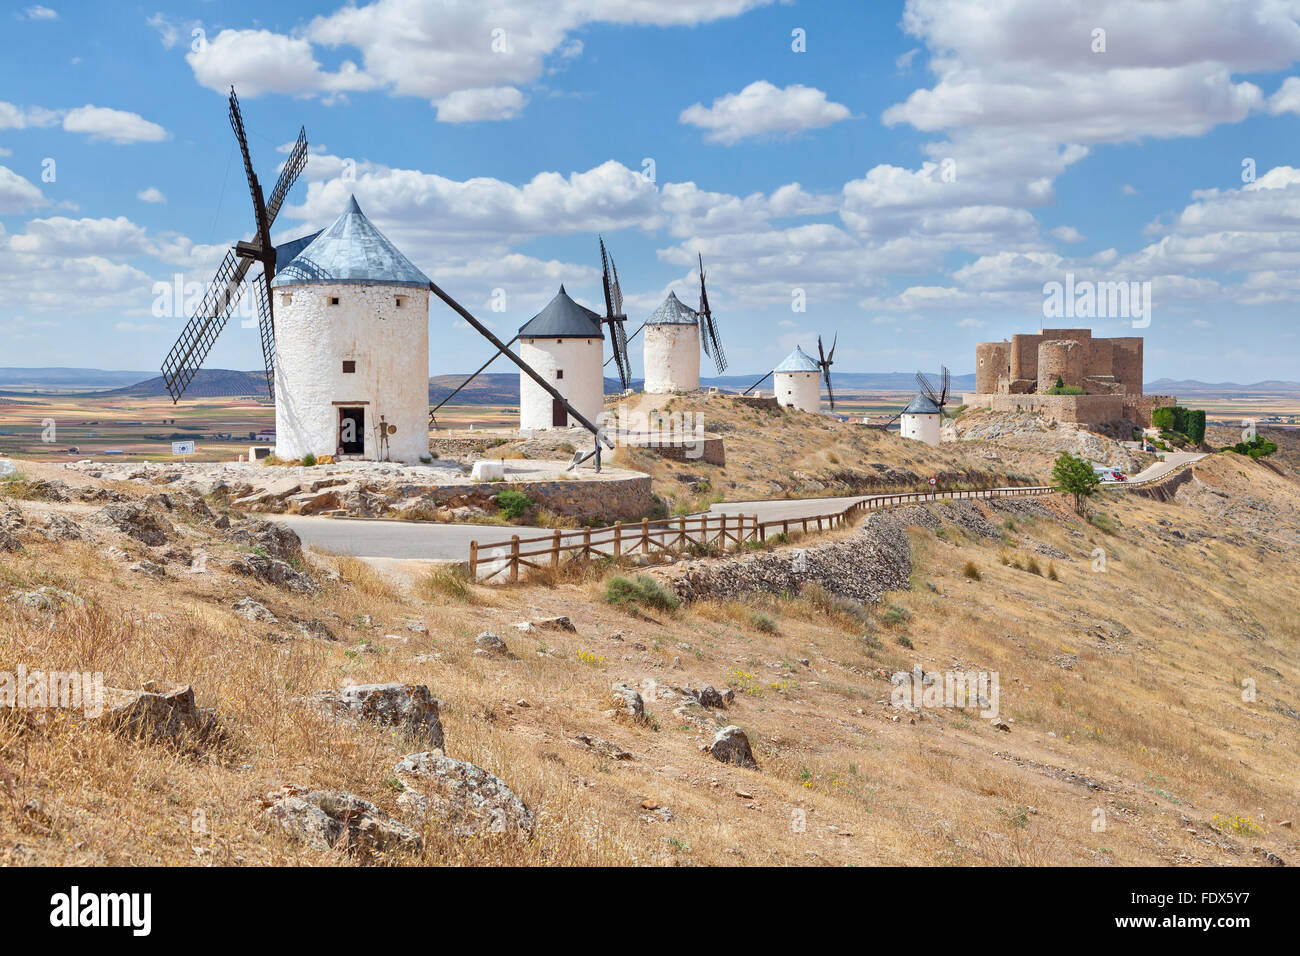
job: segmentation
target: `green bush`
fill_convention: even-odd
[[[1247,455],[1256,460],[1274,453],[1278,448],[1276,443],[1265,439],[1258,434],[1249,442],[1240,442],[1233,446],[1233,451],[1239,454]]]
[[[311,467],[317,465],[317,459],[315,455],[311,453],[307,453],[302,459],[302,465],[304,466]]]
[[[763,633],[771,634],[776,633],[778,629],[775,621],[769,616],[757,611],[751,611],[751,622],[756,629]]]
[[[1206,413],[1204,409],[1189,410],[1186,434],[1193,443],[1199,444],[1204,441],[1206,426]]]
[[[496,499],[499,511],[506,520],[513,520],[522,517],[533,505],[532,499],[522,492],[512,489],[505,489],[497,494]]]
[[[681,601],[654,579],[644,575],[638,575],[633,580],[619,575],[606,580],[604,600],[608,603],[619,606],[640,605],[662,610],[675,610]]]

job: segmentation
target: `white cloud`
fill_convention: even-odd
[[[47,201],[39,188],[7,167],[0,165],[0,214],[11,214],[46,205]]]
[[[465,122],[481,113],[460,100],[447,100],[459,92],[517,88],[536,80],[545,73],[548,58],[567,59],[582,55],[584,44],[570,33],[596,22],[666,26],[689,25],[735,16],[774,0],[582,0],[414,0],[376,0],[360,5],[349,4],[312,20],[293,36],[262,30],[222,30],[203,50],[186,55],[199,83],[223,93],[232,83],[245,97],[271,92],[305,96],[382,89],[393,95],[422,97],[430,102],[448,122]],[[317,47],[359,50],[362,66],[346,60],[336,73],[320,68]],[[508,107],[497,94],[496,109],[487,109],[482,118],[498,119]],[[491,100],[480,93],[472,105],[485,108]]]
[[[7,102],[0,101],[0,129],[21,129],[29,127],[47,127],[55,124],[60,116],[57,112],[37,107],[23,108]]]
[[[58,13],[53,9],[40,5],[33,5],[24,9],[23,13],[26,19],[36,21],[46,21],[58,19]]]
[[[88,105],[67,111],[64,116],[62,126],[65,131],[90,134],[93,138],[107,140],[121,144],[140,142],[157,142],[166,138],[167,133],[164,128],[147,120],[135,113],[103,107]]]
[[[166,203],[166,198],[162,192],[155,187],[149,187],[137,193],[137,199],[144,202],[151,203]]]
[[[1139,190],[1132,185],[1127,183],[1121,185],[1120,190],[1121,193],[1126,196],[1134,196],[1139,195]]]
[[[1071,0],[1007,0],[992,6],[979,0],[909,0],[902,19],[905,30],[925,42],[938,80],[933,88],[918,90],[883,114],[887,123],[906,122],[926,131],[971,127],[1030,131],[1072,143],[1118,142],[1147,137],[1199,135],[1220,123],[1238,122],[1266,105],[1262,91],[1252,83],[1233,80],[1233,73],[1259,73],[1285,68],[1300,56],[1300,28],[1293,3],[1274,3],[1250,7],[1213,0],[1184,0],[1178,3],[1133,3],[1126,0],[1101,0],[1083,5]],[[1108,29],[1107,52],[1092,52],[1092,30],[1100,26]]]
[[[1085,237],[1077,228],[1067,225],[1062,225],[1051,230],[1051,235],[1061,241],[1069,243],[1075,243],[1084,241]]]
[[[1276,115],[1284,113],[1300,113],[1300,77],[1288,77],[1276,93],[1268,99],[1267,107],[1270,113]]]
[[[715,99],[709,108],[697,103],[682,111],[679,122],[707,130],[706,140],[731,145],[747,138],[775,135],[787,135],[828,126],[847,119],[852,115],[848,107],[828,100],[824,91],[798,84],[780,88],[766,81],[753,82],[739,92]]]
[[[254,97],[267,93],[302,95],[322,92],[337,93],[375,89],[379,81],[361,72],[351,61],[345,61],[336,73],[322,71],[309,40],[277,34],[267,30],[240,30],[226,29],[185,55],[200,85],[225,92],[234,85],[242,97]]]
[[[987,327],[987,322],[969,317],[958,321],[957,326],[963,328],[982,328]]]
[[[521,112],[528,101],[519,90],[512,87],[495,87],[456,91],[437,101],[437,121],[454,123],[512,119]]]

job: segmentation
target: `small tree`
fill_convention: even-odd
[[[1187,435],[1192,442],[1199,445],[1204,441],[1206,426],[1206,412],[1202,409],[1189,410],[1188,414]]]
[[[1058,374],[1058,377],[1055,384],[1055,389],[1061,390],[1065,388],[1065,384],[1062,376]]]
[[[1062,451],[1057,458],[1052,472],[1053,486],[1063,493],[1073,495],[1075,511],[1084,514],[1084,499],[1095,494],[1100,485],[1100,480],[1087,460]]]

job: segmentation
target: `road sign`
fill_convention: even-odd
[[[933,486],[937,484],[937,477],[931,477],[928,479],[928,483]]]
[[[195,441],[180,441],[171,443],[172,455],[179,455],[183,456],[195,453]]]

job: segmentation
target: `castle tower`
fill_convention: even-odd
[[[776,396],[778,404],[813,413],[820,412],[820,389],[821,369],[817,362],[804,353],[797,345],[793,352],[775,368],[773,375]]]
[[[696,311],[684,305],[671,290],[665,301],[646,321],[644,331],[645,392],[655,394],[697,390],[700,386],[700,346],[699,317]]]
[[[428,456],[428,303],[430,282],[365,216],[353,196],[339,218],[279,270],[270,285],[275,321],[276,456],[295,460],[309,454],[411,462]]]
[[[545,308],[519,330],[520,357],[559,391],[580,413],[594,423],[602,411],[604,390],[603,335],[600,315],[574,302],[562,286],[557,294]],[[521,370],[520,377],[520,427],[526,429],[568,428],[579,424],[569,420],[567,409]]]

